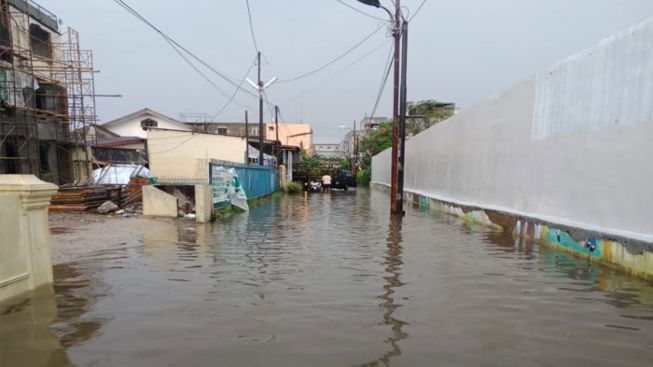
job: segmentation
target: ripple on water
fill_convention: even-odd
[[[354,192],[304,196],[286,196],[262,202],[249,212],[207,225],[144,218],[139,235],[115,248],[83,256],[80,261],[55,267],[55,296],[45,297],[46,317],[36,323],[33,316],[42,303],[27,304],[9,315],[1,315],[3,339],[21,340],[20,351],[31,350],[33,361],[57,354],[49,365],[243,365],[289,366],[380,365],[594,365],[653,366],[653,287],[644,281],[478,226],[470,226],[451,218],[408,209],[403,222],[388,219],[386,194],[361,190]],[[18,344],[0,343],[3,367],[15,365],[3,356],[19,354]],[[35,333],[44,336],[49,342],[27,338]]]

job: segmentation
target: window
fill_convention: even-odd
[[[222,135],[228,135],[228,128],[226,127],[218,127],[217,130],[217,134]]]
[[[11,37],[9,23],[10,25],[10,20],[9,15],[8,6],[0,6],[0,45],[7,46],[11,47]],[[12,62],[12,52],[2,52],[0,55],[0,59],[8,62]]]
[[[155,120],[148,118],[146,119],[141,121],[141,127],[144,128],[150,128],[154,127],[154,128],[158,127],[158,122]]]
[[[35,89],[29,86],[27,86],[22,89],[24,104],[27,107],[35,107],[36,103],[35,98]]]
[[[259,128],[257,127],[253,127],[251,128],[250,129],[250,136],[258,136],[259,134]]]
[[[40,167],[42,172],[45,173],[50,173],[49,149],[49,144],[47,143],[40,143],[39,146],[39,153]]]
[[[66,94],[67,92],[65,88],[59,85],[39,82],[40,87],[34,91],[34,101],[37,109],[63,115],[67,115],[67,98]],[[24,97],[29,97],[30,91],[24,91]]]
[[[37,56],[49,59],[52,59],[52,51],[51,46],[50,33],[43,29],[39,26],[35,24],[30,24],[29,28],[31,49],[34,55]]]

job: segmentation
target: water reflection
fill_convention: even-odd
[[[583,294],[576,297],[577,299],[601,302],[623,309],[649,311],[653,311],[653,288],[647,282],[606,266],[560,252],[546,246],[539,245],[533,240],[514,237],[510,234],[504,233],[489,232],[484,235],[485,240],[503,252],[518,255],[523,261],[536,263],[538,271],[555,277],[563,276],[573,281],[557,288],[562,291]],[[596,294],[591,297],[587,294],[602,290],[600,297]],[[627,318],[641,318],[638,316],[632,316],[626,315]],[[528,269],[533,266],[523,266]]]
[[[139,219],[141,225],[126,244],[84,256],[80,261],[55,267],[55,296],[16,308],[12,314],[0,315],[2,365],[118,365],[141,366],[164,365],[380,366],[389,365],[591,365],[650,366],[650,339],[653,335],[653,286],[628,275],[480,226],[470,226],[450,216],[435,216],[409,209],[405,221],[387,218],[387,196],[363,191],[305,196],[285,196],[256,204],[251,211],[204,226],[187,220]]]
[[[97,297],[101,297],[106,289],[95,281],[84,275],[78,263],[54,265],[54,295],[52,287],[43,287],[25,295],[26,301],[1,315],[0,346],[0,366],[58,366],[71,365],[65,350],[97,336],[106,320],[81,316],[88,313]]]
[[[406,322],[393,316],[396,310],[401,307],[400,303],[396,302],[393,296],[397,288],[405,284],[400,279],[401,274],[402,258],[402,218],[391,215],[388,228],[387,247],[384,265],[387,275],[382,278],[387,282],[383,286],[384,292],[380,297],[383,301],[380,305],[383,309],[383,319],[382,324],[390,327],[392,332],[391,336],[384,340],[384,343],[390,345],[390,350],[386,351],[376,360],[361,364],[360,366],[377,366],[381,363],[386,366],[390,365],[390,359],[401,355],[400,341],[408,338],[408,334],[402,330],[403,326],[408,324]]]

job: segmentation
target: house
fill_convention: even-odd
[[[94,125],[88,135],[93,138],[93,156],[96,161],[107,163],[130,164],[143,164],[147,163],[146,145],[146,139],[135,136],[120,136],[99,125]]]
[[[140,110],[105,123],[100,126],[120,136],[137,137],[145,139],[146,137],[145,128],[151,128],[168,129],[182,131],[192,131],[191,127],[171,117],[147,108],[144,108]]]
[[[96,122],[94,95],[82,92],[94,89],[92,51],[80,49],[79,34],[71,28],[61,29],[58,17],[31,0],[0,0],[0,174],[33,174],[43,180],[61,184],[89,176],[91,167],[91,154],[87,139],[83,134],[77,134]],[[82,154],[75,154],[76,148],[82,148]]]

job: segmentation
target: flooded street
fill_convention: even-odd
[[[76,238],[92,249],[55,266],[55,296],[44,295],[1,316],[0,366],[386,366],[653,366],[653,284],[528,242],[516,242],[511,236],[463,223],[453,218],[408,208],[403,224],[389,221],[387,194],[360,190],[356,192],[286,196],[263,201],[246,212],[210,225],[199,225],[187,220],[132,218],[106,221],[104,237],[96,240],[91,232],[53,233],[53,238]],[[98,240],[105,246],[89,243]]]

